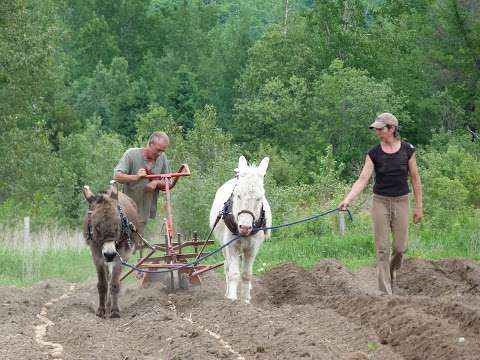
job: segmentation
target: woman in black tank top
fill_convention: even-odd
[[[416,203],[413,219],[414,224],[420,222],[423,216],[421,181],[417,167],[415,155],[415,148],[410,144],[399,139],[398,130],[398,121],[395,116],[389,113],[383,113],[377,117],[370,127],[375,130],[381,143],[371,148],[367,153],[364,166],[358,179],[353,185],[351,190],[338,207],[342,210],[346,210],[349,205],[365,188],[371,176],[375,171],[375,182],[373,190],[372,217],[377,258],[378,289],[384,293],[391,294],[395,279],[396,272],[401,266],[403,255],[407,248],[408,238],[408,196],[409,192],[408,175],[411,177]],[[393,252],[390,258],[391,247],[390,242],[390,233],[393,233]]]

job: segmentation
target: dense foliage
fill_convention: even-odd
[[[480,129],[480,8],[476,0],[363,0],[326,1],[182,0],[2,0],[0,8],[0,222],[14,221],[29,213],[36,223],[59,223],[77,225],[84,208],[80,187],[89,183],[96,191],[106,187],[114,165],[128,145],[142,146],[151,130],[165,130],[172,136],[172,146],[168,154],[174,168],[187,161],[194,174],[177,191],[178,221],[182,229],[205,228],[208,209],[216,188],[231,175],[240,152],[257,161],[266,155],[272,157],[268,181],[278,219],[303,214],[338,200],[361,166],[365,151],[377,140],[366,128],[377,113],[391,111],[400,119],[402,137],[419,147],[419,158],[425,186],[425,209],[431,220],[442,226],[443,217],[456,217],[461,209],[476,211],[480,205],[480,144],[472,142],[467,129]]]

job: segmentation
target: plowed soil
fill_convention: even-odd
[[[105,360],[251,359],[386,360],[469,360],[480,359],[480,262],[452,259],[434,261],[408,259],[398,274],[394,295],[388,296],[377,294],[375,269],[367,267],[352,273],[335,260],[322,260],[310,272],[292,264],[284,264],[254,279],[252,304],[248,305],[224,299],[224,276],[213,272],[204,277],[202,286],[167,294],[159,285],[140,290],[135,283],[124,283],[120,299],[121,319],[101,319],[95,316],[98,298],[95,279],[79,284],[70,284],[56,280],[45,281],[27,289],[0,287],[0,359],[100,359]]]

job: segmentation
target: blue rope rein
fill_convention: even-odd
[[[169,273],[183,269],[193,267],[209,257],[214,255],[222,250],[242,237],[243,236],[239,235],[229,240],[229,241],[213,251],[206,253],[205,255],[190,263],[186,263],[173,269],[150,270],[146,269],[142,269],[134,266],[125,261],[119,256],[121,261],[123,265],[132,269],[138,272],[145,273]],[[338,207],[326,211],[303,219],[290,222],[282,224],[266,227],[256,228],[255,231],[260,231],[271,230],[286,227],[303,223],[314,220],[327,215],[334,212],[338,211],[342,211]],[[345,209],[348,214],[350,222],[352,222],[353,218],[351,213],[349,209]]]

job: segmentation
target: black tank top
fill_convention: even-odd
[[[414,146],[406,142],[402,141],[399,151],[391,154],[385,153],[382,149],[380,144],[376,145],[368,151],[368,155],[374,164],[375,174],[375,182],[373,190],[374,194],[385,196],[390,196],[395,197],[405,195],[409,193],[408,178],[409,170],[408,163],[415,150]]]

